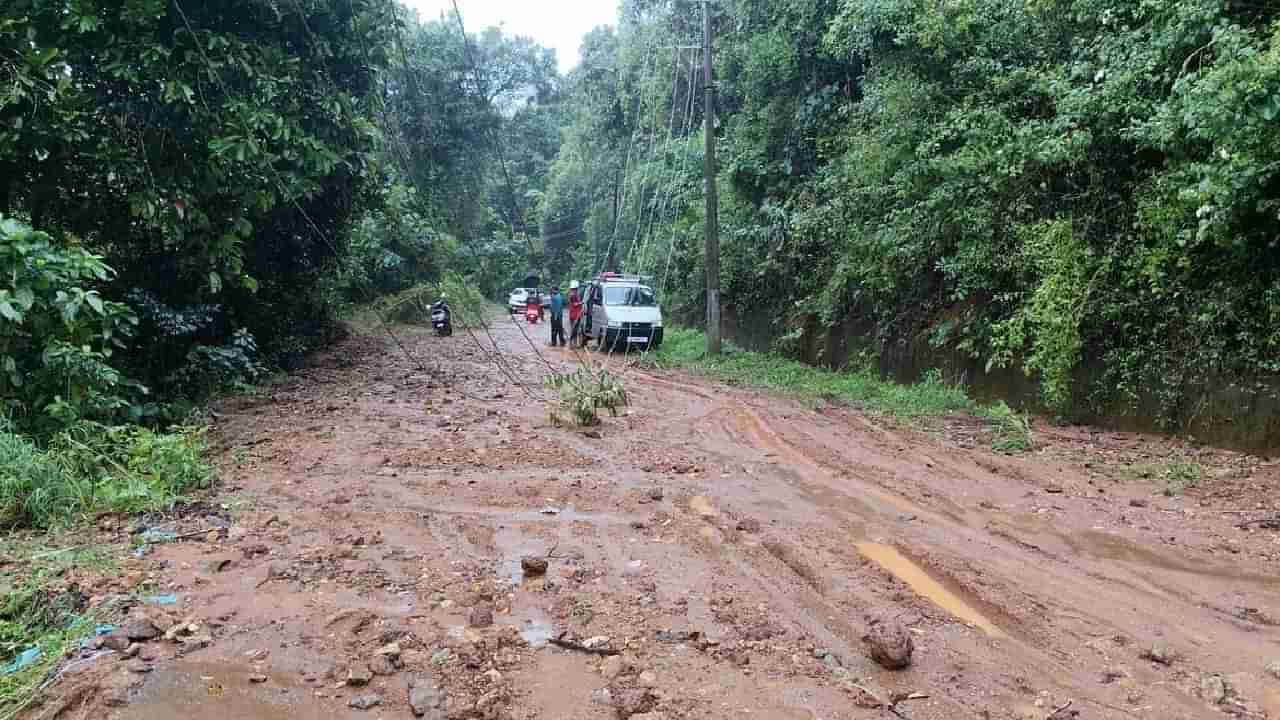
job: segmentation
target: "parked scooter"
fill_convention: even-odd
[[[431,306],[431,314],[432,326],[438,336],[445,337],[452,335],[451,312],[449,307],[445,298],[443,298]]]

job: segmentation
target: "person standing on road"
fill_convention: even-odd
[[[583,304],[582,299],[579,293],[579,284],[577,280],[573,280],[570,285],[569,302],[569,312],[570,332],[569,341],[571,344],[575,342],[580,332],[580,323],[583,311]]]
[[[563,324],[563,315],[565,300],[558,287],[553,287],[550,303],[551,327],[551,346],[565,345],[565,340]]]

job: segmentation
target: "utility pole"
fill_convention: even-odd
[[[718,203],[716,183],[715,92],[712,69],[712,49],[713,33],[708,0],[703,0],[703,28],[704,90],[705,182],[706,204],[705,252],[706,292],[707,313],[706,317],[707,355],[719,355],[721,351],[721,331],[718,218]]]

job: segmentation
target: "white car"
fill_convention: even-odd
[[[616,349],[626,350],[633,346],[641,346],[646,350],[659,348],[663,339],[663,318],[655,293],[640,276],[626,276],[606,273],[590,284],[587,291],[587,328],[583,336],[597,339],[599,349],[609,351]]]
[[[529,289],[525,288],[515,288],[511,293],[509,297],[509,311],[514,314],[521,313],[525,311],[530,293]]]

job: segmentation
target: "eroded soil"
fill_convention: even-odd
[[[187,514],[176,531],[213,531],[162,546],[127,569],[120,582],[178,596],[178,604],[135,609],[171,633],[140,645],[131,661],[107,654],[80,681],[70,674],[30,716],[192,720],[412,717],[410,697],[426,717],[582,720],[601,718],[911,719],[1280,717],[1280,683],[1265,667],[1280,657],[1276,464],[1264,458],[1203,451],[1211,476],[1184,496],[1170,497],[1132,468],[1186,451],[1170,440],[1073,428],[1040,427],[1036,450],[1007,458],[974,441],[974,421],[958,417],[926,433],[835,406],[816,410],[788,400],[712,384],[683,373],[630,368],[624,359],[546,350],[544,364],[520,331],[503,321],[492,331],[515,383],[488,361],[486,334],[441,339],[410,330],[403,339],[427,367],[416,367],[383,335],[357,333],[280,386],[219,407],[216,436],[223,483],[211,506],[226,514]],[[579,361],[608,362],[625,378],[632,406],[591,433],[550,426],[541,376]],[[906,670],[888,671],[870,661],[862,637],[878,618],[903,624],[915,642],[914,662]],[[520,565],[526,555],[547,560],[547,574],[531,576]]]

